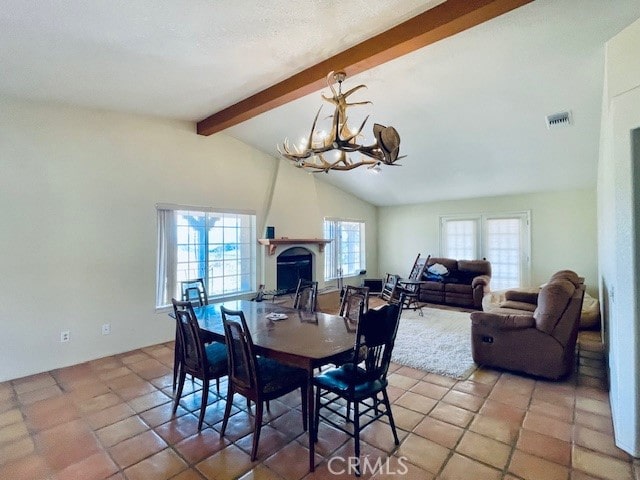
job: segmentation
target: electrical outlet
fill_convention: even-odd
[[[111,333],[111,327],[109,323],[106,323],[102,325],[102,333],[103,335],[107,335]]]
[[[69,330],[65,330],[60,332],[60,342],[69,342],[70,340],[70,332]]]

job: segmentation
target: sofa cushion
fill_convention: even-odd
[[[460,284],[471,285],[472,281],[479,275],[476,273],[468,271],[458,270],[444,279],[445,283],[456,283]]]
[[[444,284],[442,282],[438,281],[425,281],[420,284],[420,290],[423,291],[433,291],[442,292],[444,288]]]
[[[458,261],[453,259],[442,257],[429,257],[427,264],[427,268],[437,263],[439,263],[446,267],[449,272],[454,271],[458,269]]]
[[[491,265],[489,261],[483,260],[458,260],[458,270],[467,272],[471,272],[476,275],[491,275]]]
[[[471,285],[467,284],[457,283],[445,283],[445,292],[464,294],[471,295],[472,289]]]
[[[560,279],[547,283],[541,290],[538,296],[538,303],[533,315],[536,321],[536,327],[540,330],[548,334],[552,333],[558,321],[562,315],[569,301],[575,290],[574,284],[568,280]]]

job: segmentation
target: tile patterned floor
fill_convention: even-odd
[[[188,382],[177,415],[171,418],[171,380],[172,344],[164,344],[0,384],[0,479],[62,479],[86,480],[115,479],[192,480],[201,479],[278,479],[354,478],[346,474],[336,474],[344,465],[329,459],[353,454],[353,441],[333,428],[321,425],[315,474],[307,474],[307,436],[302,430],[299,394],[291,394],[278,401],[273,401],[261,434],[258,462],[250,462],[251,424],[243,399],[237,398],[225,438],[218,435],[225,403],[213,394],[205,418],[206,428],[198,435],[196,415],[200,400],[199,385]],[[394,446],[388,424],[378,421],[363,431],[363,451],[372,467],[379,458],[377,471],[364,471],[363,479],[423,479],[640,480],[640,463],[613,445],[611,414],[597,342],[582,342],[579,373],[560,384],[480,368],[463,382],[394,364],[389,390],[401,442],[399,447]]]

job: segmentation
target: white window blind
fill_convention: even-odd
[[[522,277],[522,264],[521,260],[522,244],[522,227],[520,218],[487,218],[486,223],[486,257],[491,260],[492,270],[491,287],[495,290],[521,286]]]
[[[158,208],[158,262],[156,304],[157,308],[169,305],[172,298],[180,298],[180,282],[203,277],[209,297],[223,297],[255,291],[256,279],[256,238],[255,215],[251,213],[239,212],[217,212],[211,209],[198,209],[193,207],[175,208]]]
[[[469,260],[477,257],[477,234],[478,230],[477,225],[478,221],[475,219],[463,219],[461,220],[447,220],[444,224],[444,256],[448,258],[462,259]]]
[[[344,276],[349,276],[358,275],[361,270],[365,269],[365,234],[364,236],[365,228],[364,222],[359,221],[336,219],[324,219],[324,238],[333,239],[325,248],[325,280],[329,280],[337,278],[340,273]]]

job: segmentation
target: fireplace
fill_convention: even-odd
[[[313,280],[313,256],[310,250],[302,247],[293,247],[285,250],[277,256],[276,265],[276,281],[278,290],[287,290],[287,292],[295,292],[299,279],[309,280]]]

